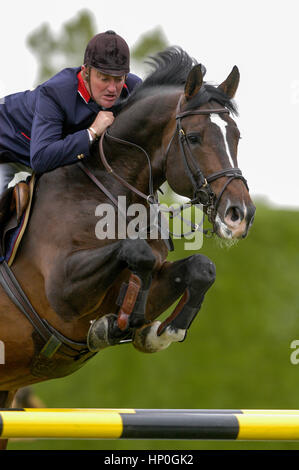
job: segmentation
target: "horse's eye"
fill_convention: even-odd
[[[201,142],[201,136],[198,134],[189,134],[188,136],[187,134],[188,141],[192,144],[200,144]]]

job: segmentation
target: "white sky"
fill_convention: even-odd
[[[240,114],[237,120],[242,136],[239,148],[239,165],[248,181],[253,197],[262,196],[274,204],[286,207],[299,207],[299,53],[298,0],[253,0],[249,1],[231,0],[214,0],[210,2],[198,0],[181,1],[177,0],[123,1],[75,0],[42,2],[36,0],[2,2],[0,35],[2,72],[0,76],[0,96],[34,87],[37,65],[35,58],[26,46],[26,37],[42,23],[48,22],[52,29],[58,32],[62,24],[75,16],[78,11],[87,9],[94,14],[98,32],[113,29],[127,40],[129,46],[133,46],[143,34],[160,25],[171,45],[178,45],[207,67],[206,81],[221,83],[236,64],[240,69],[241,79],[236,98]]]

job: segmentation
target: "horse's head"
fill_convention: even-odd
[[[219,237],[227,239],[234,239],[246,236],[254,218],[255,208],[250,197],[246,181],[238,167],[237,160],[237,152],[240,135],[237,125],[229,113],[236,111],[232,101],[239,84],[239,70],[235,66],[226,80],[217,87],[203,83],[202,67],[197,65],[192,68],[189,74],[176,111],[176,129],[172,137],[168,134],[168,147],[166,153],[166,179],[174,191],[204,205],[204,209],[213,225],[215,231]]]

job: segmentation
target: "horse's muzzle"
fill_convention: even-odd
[[[223,217],[218,213],[215,219],[215,230],[218,236],[225,239],[236,239],[245,238],[247,235],[249,230],[252,225],[254,220],[255,211],[256,209],[252,203],[248,205],[242,204],[237,204],[228,206]]]

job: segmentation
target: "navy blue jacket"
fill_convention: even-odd
[[[93,122],[97,114],[102,108],[91,99],[79,72],[81,68],[66,68],[35,89],[13,94],[0,100],[0,164],[5,154],[5,160],[21,162],[30,167],[37,173],[49,171],[57,167],[74,163],[83,156],[88,157],[90,145],[89,135],[87,129]],[[126,98],[141,79],[133,74],[129,74],[121,94],[121,98]],[[108,110],[113,111],[113,107]]]

